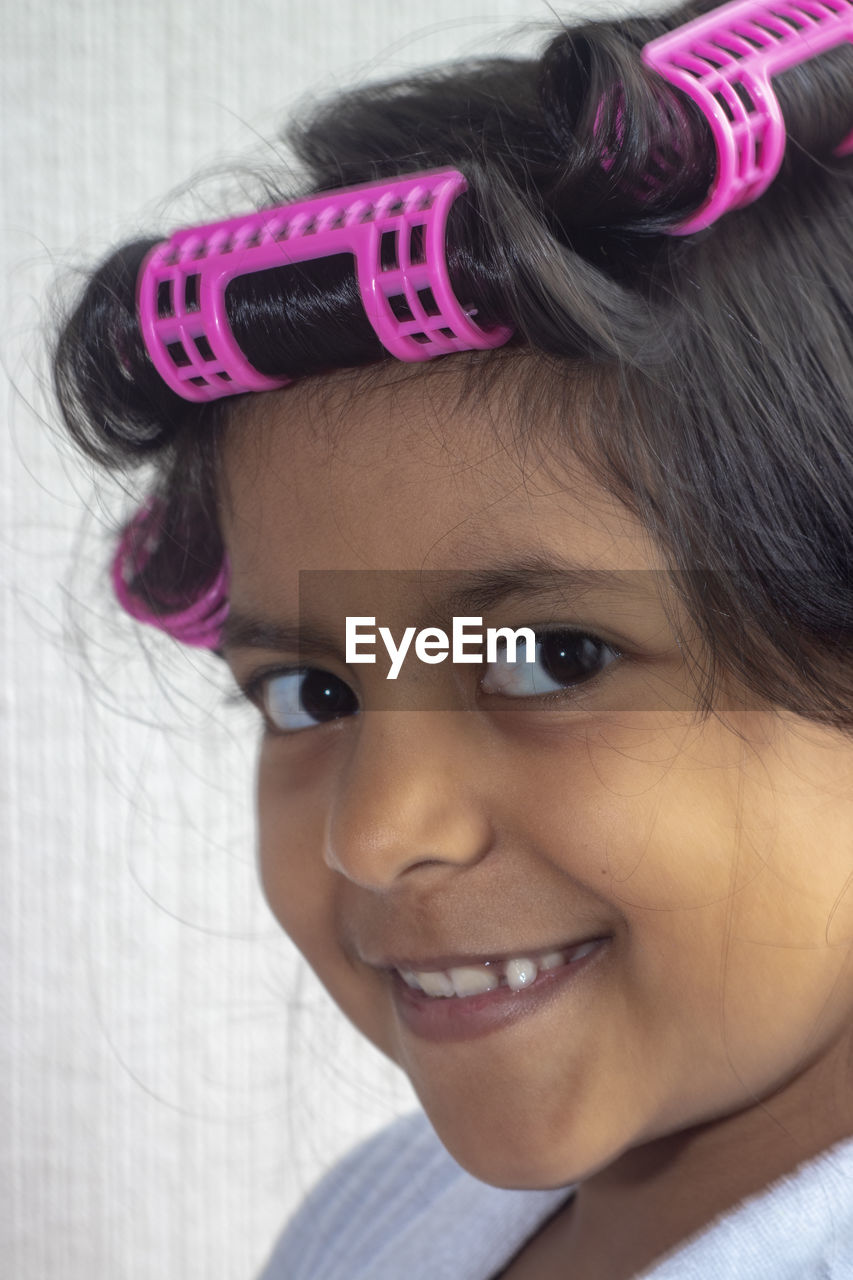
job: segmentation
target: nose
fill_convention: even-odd
[[[422,868],[461,868],[478,862],[487,853],[493,838],[484,789],[479,785],[486,775],[485,751],[478,754],[466,730],[467,711],[426,711],[372,710],[363,713],[360,731],[352,753],[342,770],[327,817],[325,855],[327,864],[356,884],[373,889],[389,889],[400,877]]]

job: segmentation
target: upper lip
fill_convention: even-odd
[[[475,953],[452,953],[424,956],[394,954],[388,953],[372,958],[365,957],[365,962],[375,968],[387,970],[430,971],[500,963],[515,958],[524,958],[534,960],[555,951],[567,951],[589,942],[603,940],[603,934],[589,934],[575,939],[531,947],[520,946],[491,951],[482,951]]]

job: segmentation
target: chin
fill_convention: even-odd
[[[463,1150],[455,1143],[445,1143],[454,1159],[471,1175],[484,1183],[507,1190],[551,1190],[582,1182],[610,1162],[606,1160],[601,1163],[582,1161],[568,1157],[561,1160],[552,1152],[545,1161],[539,1152]]]
[[[504,1189],[523,1190],[550,1190],[581,1182],[609,1165],[623,1153],[624,1147],[608,1142],[603,1136],[568,1132],[559,1143],[555,1143],[553,1126],[528,1126],[515,1117],[477,1125],[434,1116],[426,1109],[438,1136],[456,1162],[479,1181]]]

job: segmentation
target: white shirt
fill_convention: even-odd
[[[505,1191],[480,1182],[459,1167],[439,1141],[424,1115],[418,1112],[398,1120],[350,1153],[316,1186],[282,1234],[258,1280],[490,1280],[572,1193],[572,1186],[550,1191]],[[740,1204],[642,1273],[643,1280],[853,1280],[853,1139],[847,1139]]]

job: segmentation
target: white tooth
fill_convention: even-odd
[[[455,994],[453,982],[444,971],[416,971],[414,975],[418,984],[427,995],[434,996],[449,997]]]
[[[499,978],[497,973],[480,966],[451,968],[449,972],[456,996],[463,997],[489,991],[499,987]]]
[[[404,970],[399,970],[400,975],[405,983],[411,988],[420,989],[420,985],[415,975],[412,971]]]
[[[538,967],[540,971],[545,971],[559,967],[566,963],[565,952],[555,951],[539,957]]]
[[[508,986],[516,992],[528,986],[536,979],[538,971],[536,962],[527,958],[517,958],[506,962],[506,978]]]
[[[581,945],[570,953],[570,960],[574,961],[578,960],[591,953],[598,945],[598,940],[593,940]]]

